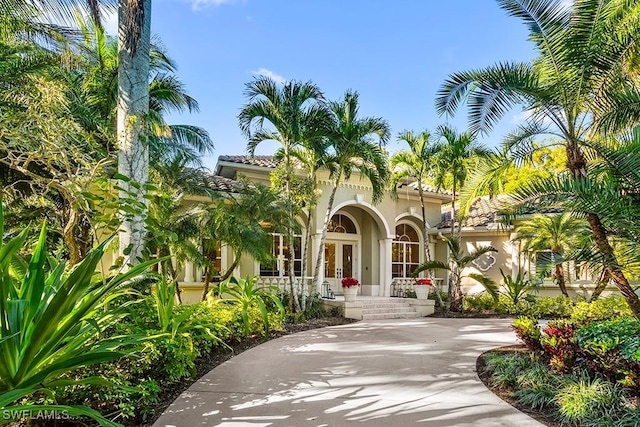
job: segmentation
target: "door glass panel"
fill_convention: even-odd
[[[353,245],[347,244],[343,244],[342,249],[343,277],[353,277]]]
[[[327,243],[329,244],[325,244],[325,252],[324,256],[325,262],[325,267],[324,274],[325,278],[335,278],[336,269],[335,260],[336,245],[332,243]]]

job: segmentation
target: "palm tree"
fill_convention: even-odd
[[[450,126],[443,125],[438,127],[436,132],[440,139],[434,151],[438,153],[435,157],[434,180],[439,189],[447,187],[452,190],[451,201],[451,237],[454,238],[456,219],[458,223],[458,240],[463,220],[462,215],[456,211],[456,201],[459,191],[465,184],[470,171],[481,159],[489,157],[491,153],[489,149],[477,142],[475,134],[470,132],[459,133]]]
[[[577,251],[585,245],[585,241],[589,239],[590,231],[588,225],[584,220],[565,212],[557,215],[545,215],[537,214],[519,224],[516,229],[516,234],[513,240],[522,240],[526,243],[522,246],[523,251],[551,251],[552,260],[558,257],[558,262],[554,263],[554,280],[559,287],[563,295],[568,297],[564,278],[563,263],[566,254]]]
[[[598,139],[601,132],[621,130],[640,119],[637,101],[640,97],[637,86],[632,85],[628,65],[638,51],[638,8],[635,2],[620,2],[609,0],[576,0],[571,8],[563,7],[560,0],[499,0],[499,4],[512,16],[522,19],[529,29],[530,36],[540,55],[533,63],[502,63],[482,69],[452,74],[440,89],[436,102],[439,113],[454,113],[463,99],[469,104],[470,129],[486,132],[514,106],[520,105],[530,114],[530,118],[505,140],[505,150],[514,159],[526,158],[536,147],[531,144],[533,136],[547,134],[560,138],[567,154],[567,168],[573,180],[582,181],[587,177],[588,161],[583,150]],[[593,234],[597,247],[604,258],[610,275],[636,315],[640,317],[640,301],[622,271],[608,238],[608,234],[597,211],[586,211],[585,215]]]
[[[200,235],[204,248],[204,253],[213,253],[220,247],[226,245],[233,254],[233,260],[225,271],[214,271],[214,266],[209,259],[203,260],[205,281],[202,294],[202,300],[206,299],[210,283],[214,275],[221,276],[215,281],[222,282],[228,279],[238,265],[243,254],[248,254],[260,262],[268,261],[271,255],[272,232],[281,232],[293,228],[292,220],[288,215],[288,207],[276,193],[266,186],[241,182],[237,189],[238,193],[219,194],[217,203],[212,204],[208,203],[199,206],[192,210],[191,214],[199,219]],[[268,229],[263,226],[267,223],[271,224],[272,228]]]
[[[64,54],[67,58],[65,69],[62,77],[67,83],[73,113],[75,118],[91,136],[104,146],[107,153],[115,152],[119,62],[117,40],[107,35],[94,21],[78,19],[78,23],[83,36],[81,41],[69,43]],[[188,125],[170,125],[166,120],[167,114],[175,112],[199,112],[199,103],[187,93],[183,84],[176,75],[177,67],[158,38],[153,38],[150,48],[150,63],[148,87],[149,97],[149,113],[144,124],[149,147],[150,166],[154,167],[162,163],[170,164],[175,159],[179,158],[196,166],[200,165],[202,155],[210,154],[214,147],[211,139],[205,129]]]
[[[333,184],[327,207],[317,254],[313,282],[315,288],[319,289],[319,279],[328,225],[330,220],[337,189],[341,180],[349,180],[353,171],[357,171],[369,180],[372,186],[372,201],[375,203],[381,200],[390,177],[386,152],[382,147],[388,140],[390,136],[390,130],[386,121],[381,118],[372,117],[358,118],[358,92],[347,91],[342,101],[328,103],[333,117],[328,132],[332,147],[332,153],[328,156],[326,165],[330,172],[330,178]]]
[[[118,0],[118,97],[117,120],[118,152],[118,173],[130,179],[121,182],[120,198],[132,197],[142,209],[132,215],[122,211],[122,223],[119,235],[119,250],[124,259],[124,265],[134,265],[138,263],[143,251],[146,234],[145,218],[148,204],[145,197],[149,165],[149,153],[144,130],[149,110],[149,88],[148,90],[151,13],[151,0],[140,0],[134,1]]]
[[[435,150],[435,146],[429,144],[431,136],[427,130],[417,134],[407,130],[398,134],[398,141],[406,142],[409,147],[409,151],[401,151],[393,155],[389,161],[392,174],[391,191],[393,196],[397,196],[397,189],[398,185],[402,180],[409,179],[415,180],[417,184],[421,207],[423,239],[424,243],[424,251],[425,261],[431,261],[430,244],[428,224],[426,220],[426,213],[424,193],[424,187],[433,179],[433,165],[437,151]],[[435,294],[440,307],[444,307],[440,295],[437,291]],[[433,270],[429,270],[429,276],[434,279]]]
[[[314,208],[317,204],[317,173],[320,168],[324,167],[328,159],[328,150],[330,146],[330,142],[328,138],[321,137],[314,141],[307,141],[304,148],[295,148],[291,151],[291,155],[299,162],[300,162],[307,173],[306,182],[302,189],[305,194],[301,194],[307,213],[305,228],[306,235],[304,241],[302,253],[301,271],[304,277],[307,273],[307,263],[312,233],[312,225]],[[301,297],[301,310],[306,311],[306,283],[303,278],[304,287]]]
[[[415,278],[421,272],[427,270],[442,269],[450,271],[450,276],[452,280],[450,281],[449,293],[445,309],[446,312],[452,311],[461,312],[463,309],[463,299],[461,287],[461,281],[465,276],[474,280],[480,283],[493,295],[497,295],[497,285],[495,282],[481,274],[471,273],[463,276],[463,270],[476,260],[485,254],[491,252],[497,252],[497,250],[491,246],[481,247],[474,250],[467,254],[462,251],[459,240],[445,237],[443,239],[447,244],[449,251],[449,259],[448,264],[437,260],[423,262],[412,273]],[[451,282],[455,285],[452,287]]]
[[[252,156],[257,146],[264,141],[271,140],[281,144],[284,170],[284,186],[289,216],[294,217],[294,207],[291,199],[292,195],[293,160],[291,154],[292,148],[304,146],[305,141],[313,140],[324,131],[327,118],[327,111],[324,105],[324,96],[318,87],[310,82],[303,83],[295,81],[286,82],[282,87],[268,77],[259,77],[246,84],[245,92],[248,102],[242,109],[238,117],[241,130],[249,139],[247,149]],[[290,244],[288,273],[291,298],[297,311],[301,310],[294,286],[294,248]],[[293,241],[292,230],[288,230],[288,238]],[[265,121],[271,128],[265,127]]]

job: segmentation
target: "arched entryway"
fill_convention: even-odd
[[[334,208],[324,247],[324,256],[322,268],[323,280],[328,281],[332,290],[338,294],[342,294],[341,279],[345,277],[354,277],[359,280],[362,286],[360,291],[361,295],[389,296],[391,279],[391,251],[393,235],[384,216],[373,206],[364,201],[359,200],[343,202]]]

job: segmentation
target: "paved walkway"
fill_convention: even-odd
[[[359,424],[369,426],[516,426],[521,427],[542,425],[507,404],[486,389],[475,373],[476,358],[486,349],[516,343],[509,320],[495,319],[424,319],[364,321],[352,324],[308,331],[273,340],[240,354],[208,373],[180,396],[157,421],[153,426],[293,426],[333,427]]]

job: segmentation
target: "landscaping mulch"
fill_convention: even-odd
[[[174,400],[200,378],[219,365],[239,354],[269,340],[307,330],[352,323],[357,321],[352,319],[346,319],[342,317],[329,317],[325,318],[313,319],[298,323],[286,324],[284,330],[272,332],[268,338],[261,336],[252,336],[239,341],[226,342],[231,348],[216,347],[212,352],[195,360],[197,372],[195,376],[191,378],[186,378],[161,392],[159,401],[154,410],[154,417],[146,421],[143,425],[148,426],[152,425],[155,421]],[[141,425],[138,423],[128,424],[126,419],[124,421],[125,425],[136,426]]]
[[[476,363],[476,369],[478,376],[487,388],[500,398],[512,406],[543,424],[550,427],[559,427],[562,425],[554,419],[550,414],[542,411],[533,409],[520,403],[512,397],[513,390],[494,386],[490,381],[491,374],[486,369],[486,365],[485,360],[488,355],[493,354],[503,354],[530,353],[526,346],[522,345],[516,345],[501,347],[488,351],[479,356]]]

